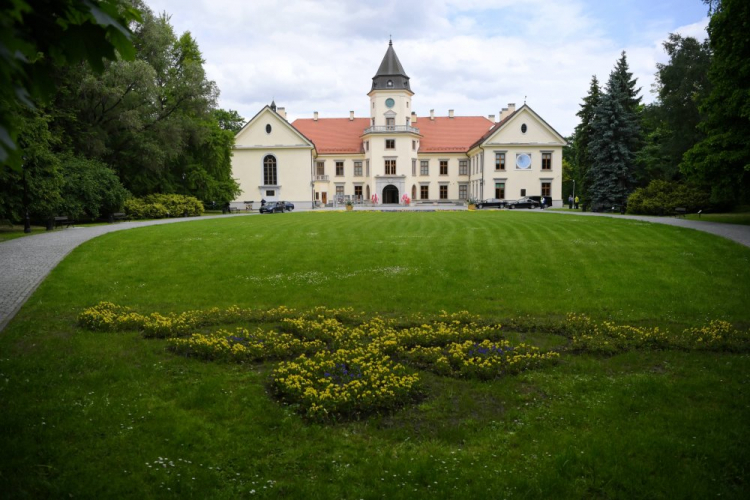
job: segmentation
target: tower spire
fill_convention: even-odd
[[[389,44],[385,55],[378,69],[376,74],[373,78],[372,90],[381,89],[405,89],[411,91],[409,84],[409,78],[399,60],[393,47],[392,41],[392,37],[389,37]]]

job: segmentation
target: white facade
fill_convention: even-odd
[[[233,155],[233,173],[243,192],[233,205],[242,207],[245,201],[290,201],[300,207],[329,206],[342,196],[369,203],[403,204],[405,195],[415,203],[461,203],[469,198],[482,199],[498,198],[512,200],[525,196],[543,196],[555,206],[562,206],[562,149],[566,141],[528,106],[504,108],[498,122],[484,117],[457,117],[450,111],[448,117],[418,117],[414,112],[408,79],[390,45],[369,95],[369,118],[323,118],[301,119],[289,124],[281,107],[278,113],[274,104],[265,107],[237,133]]]

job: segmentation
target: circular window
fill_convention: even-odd
[[[386,98],[385,104],[388,108],[392,108],[395,104],[395,103],[394,99],[390,98],[388,98],[387,100]]]
[[[531,164],[531,159],[529,155],[524,153],[525,154],[519,154],[517,157],[516,164],[517,168],[526,170],[530,168]]]
[[[388,86],[386,87],[393,87],[393,82],[392,80],[388,80],[386,85]]]
[[[270,134],[272,130],[272,126],[269,124],[267,124],[265,129],[267,133],[269,133]]]
[[[527,126],[526,124],[522,124],[521,128],[521,132],[525,134],[527,131]]]

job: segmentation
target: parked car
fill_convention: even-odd
[[[266,213],[282,213],[286,211],[285,206],[282,202],[268,202],[261,206],[259,211],[261,214]]]
[[[532,208],[530,209],[536,208],[540,206],[540,201],[532,199],[527,197],[523,197],[518,200],[509,202],[507,204],[507,209],[524,208]]]
[[[499,199],[486,199],[488,200],[483,200],[477,203],[477,209],[488,208],[505,208],[507,201]]]
[[[290,211],[294,210],[295,206],[290,202],[282,201],[280,201],[275,203],[280,204],[281,204],[284,206],[284,210],[286,211]]]

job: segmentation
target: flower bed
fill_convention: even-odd
[[[353,416],[394,409],[414,399],[419,393],[420,377],[376,350],[362,348],[346,350],[342,349],[332,352],[322,351],[310,357],[303,355],[295,360],[281,363],[274,371],[272,377],[272,387],[282,400],[295,405],[308,417],[319,420],[343,416]]]
[[[461,343],[452,343],[442,347],[428,347],[420,346],[400,351],[404,358],[422,368],[431,370],[438,374],[469,378],[490,379],[509,374],[516,374],[522,371],[543,366],[557,361],[559,357],[559,352],[541,352],[538,348],[524,344],[513,346],[507,340],[495,341],[485,340],[480,342],[468,341]]]
[[[250,361],[285,358],[303,353],[313,353],[325,348],[325,344],[319,340],[303,341],[288,334],[266,331],[259,328],[252,332],[242,328],[237,328],[233,333],[224,329],[208,334],[194,334],[186,338],[173,338],[168,340],[170,349],[179,354],[211,360]]]

